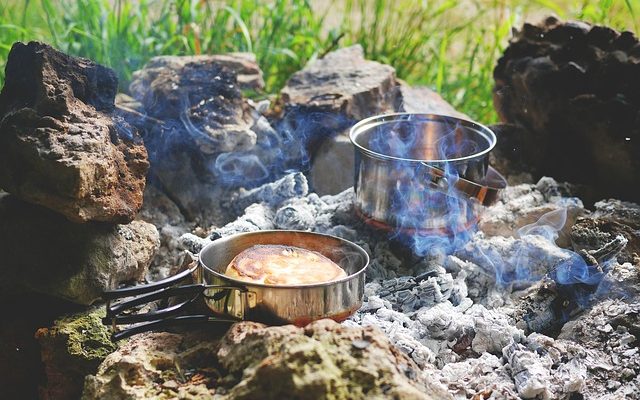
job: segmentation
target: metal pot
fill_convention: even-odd
[[[368,254],[359,246],[347,240],[323,234],[298,231],[260,231],[238,234],[216,240],[203,248],[199,254],[197,265],[170,278],[150,284],[105,292],[103,297],[107,302],[107,314],[102,322],[115,325],[147,322],[115,333],[112,337],[117,340],[145,331],[158,329],[173,325],[197,322],[235,322],[241,320],[250,320],[273,325],[292,324],[303,326],[314,320],[330,318],[341,322],[361,307],[365,280],[365,271],[369,263]],[[291,286],[283,286],[244,282],[224,275],[225,270],[234,257],[247,248],[261,244],[269,244],[295,246],[321,253],[342,267],[349,276],[338,280],[329,282]],[[171,297],[185,295],[193,297],[176,305],[150,312],[129,314],[128,310],[150,302]],[[190,304],[202,297],[213,315],[179,315]],[[191,275],[197,284],[174,286]],[[114,300],[133,296],[133,298],[113,304]]]
[[[466,229],[477,221],[477,205],[488,205],[496,200],[499,190],[506,187],[506,180],[496,171],[489,166],[488,154],[496,144],[496,136],[490,129],[482,125],[455,117],[429,114],[398,113],[372,117],[361,121],[350,130],[350,138],[355,147],[355,211],[367,222],[377,227],[407,233],[454,233],[451,229]]]

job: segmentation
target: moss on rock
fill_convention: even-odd
[[[55,321],[52,327],[38,329],[35,336],[41,346],[41,352],[47,378],[47,385],[42,390],[42,397],[49,398],[78,398],[82,390],[82,386],[85,376],[94,373],[101,362],[118,347],[110,339],[110,333],[108,328],[102,324],[101,318],[105,316],[105,310],[102,306],[93,308],[83,312],[63,317]]]

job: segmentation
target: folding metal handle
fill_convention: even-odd
[[[194,262],[194,266],[166,279],[143,285],[136,286],[128,288],[118,289],[103,292],[102,298],[108,302],[114,300],[133,296],[141,294],[151,293],[157,290],[169,287],[187,278],[195,271],[199,264]]]
[[[484,182],[477,183],[461,177],[456,177],[453,183],[453,187],[456,191],[476,200],[481,204],[485,206],[489,206],[497,201],[500,190],[504,189],[507,185],[506,179],[495,169],[489,166],[485,177]],[[420,164],[426,168],[429,175],[433,189],[449,195],[452,183],[446,175],[445,171],[441,169],[425,163]]]
[[[234,316],[227,318],[220,318],[207,315],[179,315],[184,311],[201,296],[208,300],[219,301],[229,297],[233,290],[239,291],[245,297],[249,291],[245,286],[224,285],[189,284],[180,286],[172,286],[188,276],[185,272],[194,272],[193,268],[175,276],[158,282],[129,289],[123,289],[111,291],[105,296],[108,300],[106,306],[106,315],[102,322],[106,325],[111,325],[113,329],[112,340],[116,341],[133,335],[137,333],[153,330],[161,329],[165,327],[204,322],[236,322],[241,319]],[[191,296],[188,300],[163,308],[142,313],[126,313],[136,307],[159,300],[166,300],[178,296]],[[141,321],[146,323],[133,326],[120,331],[116,333],[116,326],[140,323]],[[209,289],[221,289],[212,295],[204,294]],[[112,300],[130,297],[132,298],[112,304]],[[243,308],[247,301],[242,301]],[[243,309],[240,315],[244,315]]]
[[[170,327],[195,325],[213,323],[234,323],[239,321],[232,319],[224,319],[213,317],[206,315],[188,315],[186,316],[180,316],[159,320],[137,325],[114,333],[111,336],[111,340],[115,342],[143,332],[162,330]]]

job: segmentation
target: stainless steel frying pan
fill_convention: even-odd
[[[174,276],[151,284],[105,292],[103,297],[107,302],[107,314],[103,322],[110,325],[137,324],[113,334],[113,339],[118,340],[145,331],[162,329],[171,325],[207,322],[233,322],[241,320],[250,320],[273,325],[292,324],[303,326],[314,320],[330,318],[341,322],[361,307],[365,281],[365,271],[369,263],[368,254],[359,246],[347,240],[323,234],[298,231],[279,231],[275,230],[236,234],[216,240],[203,248],[198,257],[198,262],[193,267]],[[224,275],[224,271],[235,256],[251,246],[268,244],[294,246],[318,252],[329,258],[345,270],[348,276],[340,280],[322,283],[291,286],[282,286],[243,282]],[[129,313],[133,308],[158,300],[175,296],[192,296],[187,300],[172,306],[144,313]],[[182,315],[187,306],[201,297],[211,311],[211,315]],[[185,285],[176,285],[190,276],[198,283]]]

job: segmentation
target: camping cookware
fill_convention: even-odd
[[[323,234],[298,231],[260,231],[238,234],[216,240],[203,248],[198,256],[198,262],[193,267],[167,279],[146,285],[105,292],[103,297],[107,302],[107,315],[102,322],[114,325],[142,323],[113,334],[114,341],[140,332],[159,329],[169,326],[197,322],[223,322],[249,320],[275,325],[292,323],[301,326],[318,319],[329,318],[339,321],[346,319],[361,306],[365,280],[365,271],[369,263],[369,257],[361,247],[347,240]],[[291,286],[283,286],[244,282],[224,275],[224,271],[235,256],[251,246],[268,244],[294,246],[318,252],[329,258],[345,270],[347,277],[329,282]],[[128,313],[133,308],[154,301],[175,296],[190,296],[189,300],[158,310],[141,313]],[[186,307],[201,296],[213,315],[181,315]],[[187,285],[175,286],[191,275],[197,283]]]
[[[452,225],[469,226],[477,221],[477,205],[489,205],[495,201],[500,190],[506,187],[506,180],[489,165],[488,155],[496,143],[496,136],[490,129],[480,124],[454,117],[430,114],[397,113],[372,117],[361,121],[351,128],[350,138],[355,147],[355,207],[358,214],[367,222],[377,227],[403,231],[407,233],[452,233],[445,230]],[[457,221],[453,225],[451,220],[453,213]]]

